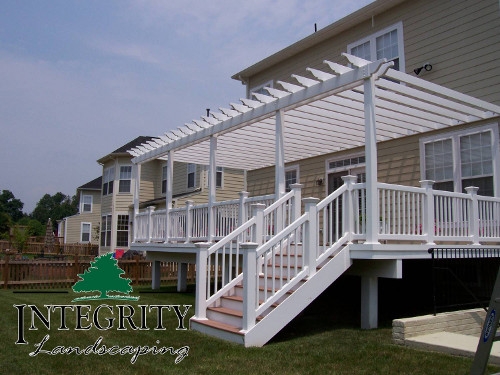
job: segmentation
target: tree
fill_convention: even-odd
[[[121,275],[125,273],[118,265],[118,261],[114,258],[112,253],[108,253],[95,258],[88,270],[85,270],[83,274],[78,274],[81,280],[77,281],[73,286],[73,292],[99,292],[100,296],[83,297],[77,298],[73,301],[88,299],[128,299],[137,300],[137,297],[114,295],[109,295],[108,292],[113,291],[128,294],[134,290],[130,285],[131,280],[127,278],[122,278]]]
[[[65,217],[75,215],[78,211],[78,200],[75,196],[71,197],[59,192],[52,196],[48,194],[46,194],[40,199],[31,215],[32,217],[42,223],[47,223],[48,219],[51,218],[54,226],[54,231],[57,220],[63,219]]]
[[[0,212],[5,213],[10,217],[13,222],[16,222],[24,216],[22,210],[25,204],[21,202],[21,200],[15,198],[14,194],[8,190],[2,190],[0,194]]]

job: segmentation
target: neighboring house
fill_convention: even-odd
[[[67,244],[80,243],[86,243],[99,244],[99,231],[101,216],[101,194],[102,176],[95,179],[77,188],[77,195],[79,199],[79,212],[75,215],[64,218],[58,224],[58,232],[63,238],[63,243]]]
[[[140,136],[96,161],[103,166],[101,197],[100,253],[121,249],[128,250],[132,239],[134,220],[134,195],[137,190],[137,186],[140,186],[140,194],[136,196],[138,206],[142,208],[157,209],[166,208],[166,189],[167,185],[166,162],[158,159],[143,165],[140,172],[132,168],[131,157],[127,150],[148,143],[154,138],[145,136]],[[207,203],[207,174],[205,166],[191,163],[174,163],[175,184],[172,191],[172,206],[180,206],[184,207],[187,200],[198,203]],[[235,199],[244,188],[244,172],[236,169],[217,169],[217,185],[218,193],[225,199]],[[138,174],[141,178],[137,181]]]
[[[361,276],[361,327],[377,327],[378,278],[402,278],[402,260],[429,259],[428,250],[434,246],[475,247],[487,244],[489,248],[500,248],[500,77],[496,69],[500,55],[500,3],[496,0],[438,2],[429,0],[379,0],[232,76],[246,84],[247,98],[227,108],[129,150],[136,173],[157,160],[167,160],[167,208],[160,215],[142,210],[137,198],[134,204],[136,231],[132,248],[145,251],[154,264],[153,288],[159,287],[159,261],[168,260],[197,263],[196,309],[191,328],[248,346],[263,345],[344,272]],[[209,164],[208,203],[181,211],[173,208],[174,162]],[[238,201],[222,202],[216,195],[216,173],[219,167],[245,169],[247,192]],[[179,289],[185,288],[185,268],[180,268]]]

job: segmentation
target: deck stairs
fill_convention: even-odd
[[[322,265],[318,266],[315,274],[311,277],[303,277],[297,285],[288,291],[274,303],[256,317],[256,324],[248,331],[243,330],[242,326],[244,299],[243,287],[242,283],[236,284],[227,295],[221,297],[218,303],[214,306],[207,308],[207,319],[191,319],[191,328],[222,339],[242,344],[246,346],[262,346],[273,337],[325,290],[329,286],[348,269],[351,264],[348,245],[344,245],[334,254],[329,257]],[[279,274],[283,271],[282,265],[286,266],[290,263],[293,276],[301,271],[301,266],[295,268],[294,264],[301,264],[302,250],[302,245],[299,245],[297,254],[275,254],[275,263],[268,261],[265,267],[269,270],[267,276],[259,275],[259,283],[258,287],[259,305],[264,299],[266,294],[270,294],[278,291],[281,285],[286,283],[288,275]],[[276,272],[271,272],[274,267]]]

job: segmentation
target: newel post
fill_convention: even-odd
[[[257,267],[257,252],[258,244],[253,242],[251,243],[243,243],[240,245],[243,255],[243,294],[244,292],[243,304],[242,331],[248,331],[255,325],[256,319],[256,315],[258,288],[258,284],[257,280],[258,276]]]
[[[310,197],[311,198],[304,198],[303,201],[305,205],[305,212],[308,216],[308,219],[305,224],[304,234],[303,253],[305,265],[308,270],[308,278],[312,277],[316,271],[316,258],[318,243],[318,231],[319,233],[318,225],[317,204],[319,203],[319,199]]]
[[[152,215],[155,209],[155,207],[154,206],[150,206],[148,207],[147,208],[148,216],[148,220],[147,229],[148,227],[147,234],[148,238],[147,242],[150,243],[152,239],[153,235],[153,220]]]
[[[206,319],[207,299],[207,286],[209,282],[207,278],[208,249],[213,244],[207,243],[196,243],[197,252],[196,255],[196,290],[195,317],[197,319]]]
[[[291,222],[295,221],[297,219],[301,216],[301,191],[303,187],[303,184],[299,184],[297,183],[295,184],[291,184],[290,187],[291,189],[294,193],[293,206],[291,209]],[[288,225],[291,223],[287,223]]]
[[[247,215],[246,202],[248,198],[249,193],[245,191],[241,191],[239,194],[239,213],[237,226],[241,226],[243,223],[247,221]]]
[[[357,182],[357,177],[350,175],[340,177],[346,185],[347,191],[345,195],[345,199],[343,201],[343,205],[342,211],[344,216],[343,221],[343,232],[348,234],[348,242],[352,243],[353,236],[354,230],[354,213],[353,191],[353,185]]]
[[[425,189],[424,210],[422,228],[422,234],[426,235],[428,245],[434,245],[435,227],[435,216],[434,197],[433,188],[434,180],[421,180],[420,183],[422,188]]]
[[[265,223],[264,222],[264,214],[265,204],[258,203],[256,204],[252,204],[251,209],[252,207],[252,216],[255,216],[256,218],[255,230],[253,232],[253,236],[252,241],[256,243],[260,246],[264,243],[264,232],[265,234],[264,227]]]
[[[471,197],[471,206],[469,220],[469,236],[471,236],[472,241],[473,245],[479,245],[479,209],[478,202],[477,193],[479,189],[478,187],[471,186],[464,188]]]
[[[192,210],[192,207],[194,202],[192,200],[188,200],[184,203],[186,203],[186,210],[185,214],[186,219],[185,224],[186,222],[185,239],[185,243],[189,243],[191,239],[192,233],[193,219],[191,214]]]

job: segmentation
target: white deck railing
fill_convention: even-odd
[[[134,236],[134,242],[152,242],[159,243],[180,242],[184,243],[217,240],[224,238],[242,223],[248,220],[251,204],[262,203],[269,207],[274,201],[274,195],[248,197],[248,193],[244,192],[240,194],[240,199],[214,203],[212,207],[214,220],[213,233],[209,233],[210,208],[208,204],[193,205],[193,201],[187,201],[184,207],[169,209],[155,210],[153,206],[135,215]]]
[[[378,183],[378,236],[379,241],[419,241],[426,243],[450,241],[474,244],[500,241],[500,198],[477,195],[477,188],[467,188],[468,193],[461,193],[433,190],[431,181],[422,181],[422,187],[412,187],[382,183]],[[216,203],[212,204],[213,215],[209,215],[209,204],[193,205],[193,201],[187,201],[185,207],[155,211],[153,206],[136,215],[134,229],[134,242],[177,242],[194,242],[220,240],[228,235],[252,216],[250,206],[257,203],[263,203],[267,208],[274,204],[274,195],[269,195],[248,198],[248,193],[240,193],[240,199]],[[345,184],[335,192],[338,196],[327,203],[321,203],[319,221],[323,226],[319,235],[319,246],[328,246],[346,234],[345,215],[350,213],[349,240],[363,241],[366,237],[366,222],[371,219],[366,217],[366,186],[351,179],[349,193]],[[270,239],[300,215],[299,211],[292,212],[291,205],[286,204],[277,210],[271,209],[263,226],[262,241]],[[209,217],[214,217],[215,225],[209,226]],[[213,233],[208,232],[213,226]]]

